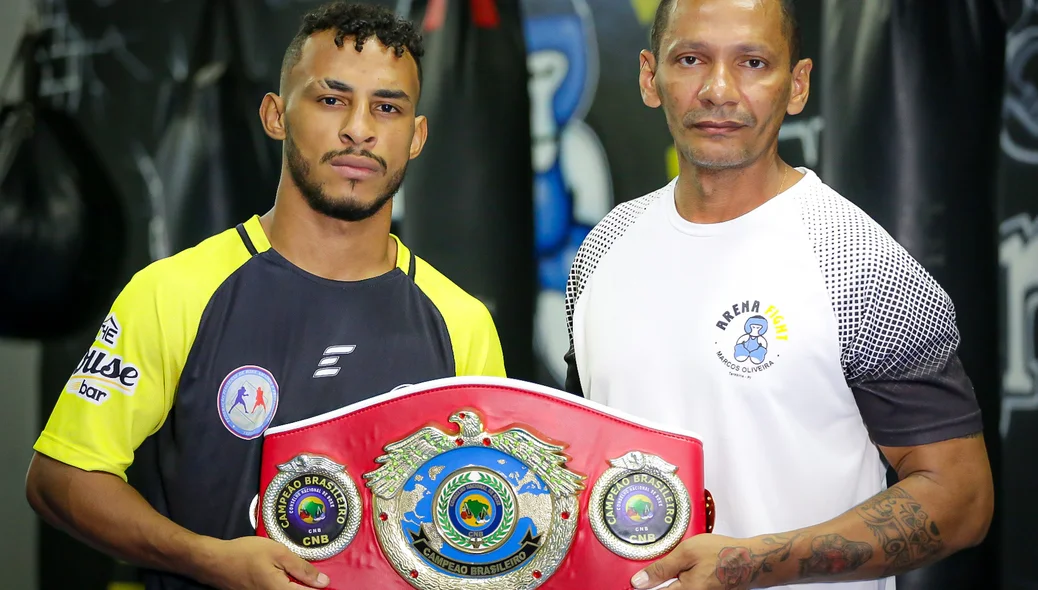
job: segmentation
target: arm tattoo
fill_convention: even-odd
[[[931,521],[921,505],[906,491],[898,487],[893,487],[859,506],[855,511],[879,540],[887,561],[886,575],[895,575],[921,564],[940,551],[943,545],[937,525]]]
[[[762,539],[763,543],[771,548],[760,553],[754,553],[746,547],[725,547],[719,552],[715,575],[725,589],[732,589],[737,588],[757,579],[761,572],[771,572],[774,563],[784,561],[789,558],[793,543],[797,537],[791,538],[776,536],[770,536]]]
[[[811,556],[800,560],[800,574],[802,578],[834,575],[854,571],[872,558],[873,548],[867,543],[851,541],[837,534],[829,534],[816,537],[811,544]]]

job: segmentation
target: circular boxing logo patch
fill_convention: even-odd
[[[620,478],[611,486],[604,499],[603,511],[607,527],[617,537],[633,545],[649,545],[666,536],[674,525],[677,505],[674,492],[664,481],[648,473],[638,471]]]
[[[676,467],[657,456],[632,450],[622,457],[610,460],[611,467],[600,476],[593,487],[589,505],[589,518],[592,530],[601,543],[612,552],[628,559],[645,560],[657,557],[673,549],[684,535],[690,522],[691,501],[686,486],[676,474]]]
[[[286,546],[297,555],[310,561],[320,561],[338,554],[350,544],[359,530],[363,509],[358,489],[344,466],[326,457],[303,453],[276,467],[279,471],[263,493],[261,516],[267,534],[274,540]]]
[[[247,365],[236,369],[227,375],[221,384],[218,395],[218,409],[221,420],[227,429],[240,438],[249,440],[259,437],[270,424],[276,412],[279,399],[279,389],[276,381],[269,371],[259,366]]]
[[[339,538],[346,526],[349,509],[345,491],[334,479],[319,475],[306,475],[293,478],[281,488],[277,501],[278,505],[286,507],[283,512],[279,509],[277,513],[278,524],[289,539],[298,545],[304,547],[319,548],[330,544]]]

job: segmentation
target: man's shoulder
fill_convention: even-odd
[[[859,273],[870,273],[908,267],[913,271],[922,270],[917,262],[895,238],[860,206],[811,173],[804,180],[808,182],[796,196],[802,221],[817,254],[825,266],[844,264],[851,266]]]
[[[827,287],[847,330],[856,329],[866,309],[912,309],[917,316],[953,309],[950,299],[933,275],[889,232],[858,205],[817,179],[798,194],[802,219]]]
[[[585,245],[593,236],[602,237],[614,235],[618,238],[632,226],[656,203],[664,196],[672,193],[676,178],[663,186],[643,196],[628,200],[615,205],[605,217],[597,223],[584,241]]]
[[[156,304],[169,304],[174,300],[209,299],[214,291],[239,267],[251,257],[235,228],[231,228],[210,237],[192,247],[187,248],[167,257],[150,262],[133,275],[121,294],[122,298],[140,298],[157,299]]]
[[[640,197],[622,202],[614,206],[607,215],[596,224],[584,239],[575,256],[572,270],[576,273],[590,273],[597,265],[601,258],[623,238],[628,235],[630,229],[645,218],[645,214],[664,197],[672,193],[675,179],[660,188]]]
[[[414,274],[415,283],[445,317],[450,316],[450,319],[464,319],[464,323],[469,324],[490,321],[490,314],[485,304],[476,297],[464,289],[423,258],[415,254],[414,260],[416,266]]]

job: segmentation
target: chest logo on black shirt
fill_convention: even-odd
[[[218,406],[220,418],[227,429],[240,438],[247,440],[255,439],[262,434],[272,421],[276,412],[279,398],[279,390],[277,382],[269,371],[261,367],[253,365],[247,365],[238,368],[227,375],[221,384],[218,395]]]
[[[778,307],[774,305],[762,305],[759,300],[745,300],[730,307],[723,312],[715,325],[724,335],[714,342],[718,347],[716,355],[733,376],[748,378],[771,368],[780,356],[782,346],[788,339],[789,326]]]

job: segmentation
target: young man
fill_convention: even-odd
[[[590,234],[575,257],[567,290],[571,334],[567,388],[598,402],[703,436],[707,485],[718,502],[715,534],[694,536],[632,578],[634,588],[648,588],[676,578],[672,590],[788,587],[822,581],[842,590],[891,590],[895,575],[935,561],[984,539],[992,513],[992,483],[974,391],[956,355],[959,338],[952,301],[919,264],[871,219],[805,169],[793,169],[777,157],[777,138],[784,115],[801,113],[808,98],[811,60],[800,58],[796,19],[789,0],[662,0],[653,29],[651,51],[641,52],[640,88],[645,104],[663,111],[681,160],[679,177],[658,191],[618,206]],[[886,490],[883,457],[899,472],[900,482]]]
[[[261,122],[269,136],[284,142],[282,178],[272,210],[140,271],[117,298],[99,334],[71,377],[38,442],[26,485],[29,502],[47,521],[101,550],[148,569],[148,590],[201,588],[282,590],[292,588],[328,586],[328,577],[272,540],[256,537],[250,522],[250,504],[258,490],[262,434],[266,428],[327,412],[407,384],[456,375],[505,375],[496,328],[487,309],[414,254],[390,233],[391,200],[401,184],[408,161],[420,155],[426,136],[426,120],[415,113],[420,91],[421,38],[409,23],[378,7],[336,2],[307,15],[284,57],[280,95],[267,94],[260,108]],[[127,467],[142,454],[146,459],[146,498],[125,482]]]

